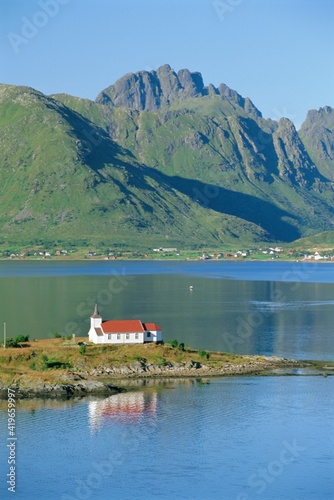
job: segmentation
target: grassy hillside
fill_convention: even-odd
[[[166,175],[173,187],[194,198],[200,204],[217,212],[236,216],[258,225],[271,234],[271,240],[290,241],[302,235],[312,234],[320,229],[329,229],[333,216],[333,184],[319,173],[313,165],[297,135],[291,138],[291,132],[275,122],[247,114],[245,110],[232,101],[221,100],[217,95],[178,101],[155,112],[137,111],[89,102],[66,96],[57,97],[90,119],[97,120],[115,141],[131,152],[138,161]],[[277,150],[275,142],[289,141],[290,151]]]
[[[3,131],[1,156],[0,221],[2,242],[34,243],[43,240],[64,240],[78,243],[102,241],[111,245],[117,244],[141,247],[179,244],[187,241],[188,245],[213,244],[232,241],[236,230],[247,240],[265,239],[265,232],[254,224],[209,209],[193,200],[191,185],[186,194],[174,187],[167,176],[137,162],[130,152],[120,146],[108,136],[104,130],[62,104],[31,89],[3,86],[1,95],[0,122]]]
[[[304,238],[299,239],[291,243],[289,246],[297,249],[301,248],[302,249],[308,249],[312,250],[313,249],[332,250],[334,247],[334,231],[329,231],[325,232],[319,233],[310,237]]]
[[[250,101],[225,88],[223,97],[216,93],[194,97],[173,99],[171,103],[153,111],[131,109],[108,102],[95,102],[65,95],[46,96],[30,88],[0,85],[0,244],[4,246],[66,243],[78,246],[99,244],[142,250],[158,246],[197,248],[242,245],[267,241],[290,241],[322,231],[331,231],[334,212],[333,183],[314,165],[291,123],[283,118],[279,123],[263,119]],[[111,91],[125,103],[120,89]]]

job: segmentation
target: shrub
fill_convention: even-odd
[[[185,344],[184,343],[180,343],[178,346],[178,349],[181,351],[185,351]]]
[[[199,356],[203,358],[209,359],[210,358],[210,354],[207,351],[203,350],[199,350]]]
[[[86,347],[87,346],[84,345],[80,346],[79,351],[80,356],[81,355],[84,355],[86,352]]]
[[[15,339],[17,343],[20,343],[29,341],[29,335],[23,335],[16,337],[16,339]]]
[[[63,362],[51,359],[49,359],[46,363],[46,369],[60,369],[71,368],[71,366],[69,363],[65,363]]]
[[[170,343],[170,344],[173,348],[177,348],[178,346],[178,341],[177,339],[173,339]]]
[[[55,334],[54,332],[54,338],[62,338],[61,334],[60,334],[56,332]]]
[[[11,338],[7,339],[6,340],[6,347],[10,348],[14,347],[15,348],[19,346],[19,345],[16,340],[17,339]]]
[[[44,354],[40,357],[41,361],[40,370],[57,369],[64,369],[71,368],[71,365],[68,363],[53,359],[54,358],[48,358],[48,356]]]
[[[15,348],[20,347],[19,344],[23,342],[27,342],[29,339],[29,335],[25,336],[21,335],[22,336],[17,336],[16,338],[12,338],[6,339],[6,347],[11,348]]]

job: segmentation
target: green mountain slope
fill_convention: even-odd
[[[309,237],[299,239],[288,245],[292,248],[313,249],[334,249],[334,231],[328,231],[326,232],[319,233]]]
[[[111,246],[117,244],[143,248],[150,246],[216,246],[235,242],[246,243],[264,240],[289,241],[333,228],[334,209],[332,165],[327,157],[320,158],[313,152],[307,120],[300,136],[291,122],[284,118],[277,122],[264,119],[251,101],[224,85],[205,87],[200,74],[182,70],[176,74],[167,64],[155,71],[127,75],[99,94],[96,102],[61,94],[48,97],[27,87],[0,86],[0,124],[1,134],[0,167],[0,239],[4,241],[31,242],[37,240],[87,242],[103,242]],[[331,141],[334,125],[327,120],[321,131],[321,141]]]
[[[0,124],[2,132],[1,163],[0,214],[1,240],[25,243],[39,240],[58,241],[70,240],[78,243],[103,241],[108,245],[123,244],[142,246],[163,244],[167,241],[176,244],[187,241],[189,245],[198,245],[202,243],[216,244],[233,240],[236,229],[248,240],[265,237],[264,231],[251,224],[204,208],[171,185],[167,177],[137,162],[127,151],[110,139],[105,131],[59,102],[29,88],[1,86]]]
[[[312,160],[293,125],[289,120],[283,119],[278,122],[263,119],[253,104],[225,86],[205,88],[196,73],[191,84],[180,90],[180,83],[171,88],[168,82],[177,80],[177,75],[168,67],[163,67],[164,79],[169,70],[170,76],[167,82],[159,80],[160,71],[135,75],[127,75],[99,95],[96,103],[74,100],[67,96],[56,97],[91,119],[98,121],[115,141],[132,152],[137,160],[169,176],[172,183],[187,194],[192,194],[184,186],[183,179],[191,179],[204,183],[214,196],[198,197],[198,202],[204,201],[205,205],[221,213],[228,213],[260,225],[276,240],[291,240],[302,234],[310,234],[320,229],[331,228],[333,217],[333,185],[327,177],[321,174]],[[168,94],[168,102],[161,89]],[[193,191],[198,191],[198,187],[193,185]],[[193,95],[196,82],[197,94]],[[149,98],[139,98],[147,94]],[[285,215],[280,216],[280,209]]]

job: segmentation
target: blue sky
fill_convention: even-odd
[[[168,62],[176,71],[185,68],[202,73],[205,84],[212,83],[217,86],[223,82],[244,96],[249,96],[266,118],[279,119],[282,115],[291,118],[298,127],[305,118],[308,110],[334,104],[334,0],[11,0],[2,3],[0,24],[1,34],[0,55],[1,59],[0,82],[31,86],[47,94],[63,92],[92,99],[103,89],[126,73],[141,70],[152,70]]]

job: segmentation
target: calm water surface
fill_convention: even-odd
[[[334,359],[334,337],[332,328],[334,317],[334,265],[275,262],[108,262],[52,262],[12,261],[0,263],[0,323],[6,321],[8,335],[29,334],[31,339],[53,337],[55,332],[68,336],[75,332],[77,336],[86,336],[89,328],[89,319],[95,303],[99,302],[101,313],[105,319],[129,318],[158,323],[163,328],[165,340],[177,339],[197,348],[245,353],[287,356],[311,359]]]
[[[6,467],[6,451],[3,445],[0,450],[1,468],[1,498],[54,500],[85,499],[103,500],[107,499],[144,500],[152,499],[293,500],[328,500],[334,497],[333,423],[334,411],[332,403],[334,388],[334,377],[247,377],[209,380],[208,384],[198,381],[175,382],[164,388],[154,387],[113,396],[106,399],[85,399],[78,402],[49,403],[32,401],[22,402],[18,413],[17,434],[18,474],[16,495],[7,493],[4,478]],[[4,411],[0,427],[4,429]]]
[[[146,387],[104,399],[89,398],[70,402],[24,401],[17,404],[17,489],[14,496],[6,490],[7,458],[7,409],[5,404],[0,404],[0,498],[54,500],[114,499],[137,500],[157,499],[288,500],[328,500],[334,498],[333,421],[334,377],[296,376],[292,377],[249,377],[165,383],[149,381]],[[9,334],[26,333],[33,339],[51,336],[55,333],[85,335],[88,328],[88,319],[97,300],[105,318],[139,318],[145,321],[155,321],[163,327],[166,340],[176,338],[197,347],[249,353],[284,355],[298,358],[333,359],[334,281],[332,264],[310,265],[285,263],[157,262],[0,262],[0,321],[6,321]]]

